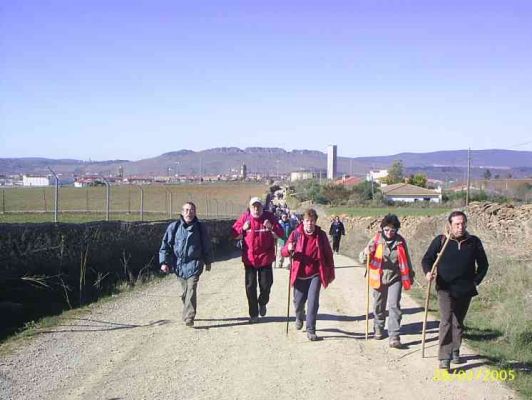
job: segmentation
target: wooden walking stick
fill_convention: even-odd
[[[370,254],[367,255],[366,270],[366,281],[367,285],[366,298],[366,320],[365,337],[366,341],[368,340],[369,328],[369,299],[370,293],[369,276],[370,256]]]
[[[274,268],[277,268],[278,266],[278,245],[277,240],[274,236],[275,244],[275,255]]]
[[[288,335],[289,325],[290,305],[291,282],[291,274],[293,258],[292,256],[293,252],[289,252],[289,272],[288,283],[287,310],[286,331],[286,335]]]
[[[425,310],[423,323],[422,334],[422,349],[421,353],[423,359],[425,356],[425,344],[426,328],[428,312],[429,300],[430,293],[432,281],[433,278],[428,282],[426,293],[425,306]],[[445,241],[431,269],[431,277],[434,277],[437,270],[437,267],[444,252],[449,242],[450,238],[450,233],[448,230]]]

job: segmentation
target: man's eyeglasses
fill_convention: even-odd
[[[383,231],[386,232],[395,232],[393,233],[397,232],[397,229],[393,228],[383,228]]]

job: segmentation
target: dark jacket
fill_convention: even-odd
[[[451,238],[443,254],[437,267],[436,286],[438,290],[448,290],[453,298],[477,296],[476,286],[480,284],[487,272],[489,264],[482,243],[478,237],[466,233],[460,241]],[[422,266],[425,273],[430,272],[433,265],[443,245],[445,238],[443,235],[438,235],[431,243],[422,260]]]
[[[213,260],[213,254],[210,239],[207,231],[204,225],[199,222],[196,217],[190,224],[187,224],[181,215],[180,219],[174,222],[169,225],[163,238],[159,253],[159,260],[160,264],[166,264],[174,268],[176,275],[184,279],[188,279],[192,276],[201,274],[205,264],[211,264]]]
[[[284,246],[284,245],[288,239],[289,236],[293,230],[292,225],[289,220],[284,221],[280,220],[279,223],[284,232],[283,236],[278,238],[278,243],[280,246]]]
[[[342,222],[340,220],[337,224],[335,221],[331,224],[329,231],[329,235],[338,237],[344,235],[345,235],[345,228]]]

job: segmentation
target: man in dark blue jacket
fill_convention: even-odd
[[[435,279],[440,311],[439,340],[439,368],[450,370],[450,363],[457,364],[461,363],[459,353],[464,327],[464,320],[472,298],[478,294],[476,288],[486,275],[488,268],[488,260],[481,241],[478,237],[469,234],[466,230],[467,217],[462,211],[455,211],[450,214],[448,220],[450,224],[450,240],[439,262],[435,276],[431,275],[431,269],[442,248],[445,237],[439,234],[431,243],[422,260],[422,266],[428,281]]]
[[[159,253],[159,260],[162,272],[169,273],[173,268],[181,288],[181,297],[183,304],[183,312],[182,316],[186,326],[193,327],[197,308],[196,294],[198,282],[204,266],[206,270],[210,271],[213,258],[211,243],[208,233],[203,224],[200,223],[196,216],[196,206],[191,202],[186,202],[182,208],[182,213],[179,219],[169,225],[163,238]]]

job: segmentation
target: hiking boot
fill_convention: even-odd
[[[299,319],[296,319],[295,322],[295,329],[297,330],[301,330],[303,326],[303,321]]]
[[[446,370],[448,373],[450,370],[450,360],[446,359],[444,360],[439,360],[439,369],[444,370]]]
[[[194,325],[194,320],[192,319],[186,319],[185,321],[185,325],[188,327],[193,327]]]
[[[259,322],[259,318],[257,316],[255,317],[250,317],[248,322],[250,323],[248,324],[254,324]]]
[[[259,305],[259,314],[262,318],[263,317],[265,316],[267,312],[267,308],[266,305]]]
[[[382,340],[384,337],[384,333],[382,329],[377,327],[376,326],[374,333],[374,339],[377,340]]]
[[[391,348],[401,349],[402,347],[402,343],[400,342],[400,338],[399,336],[395,336],[391,338],[390,337],[389,346]]]
[[[312,341],[316,341],[321,340],[321,338],[317,336],[314,332],[307,332],[307,336],[308,340]]]
[[[460,358],[459,351],[460,350],[453,350],[452,352],[452,356],[451,363],[456,364],[462,364],[463,362],[464,361]]]

